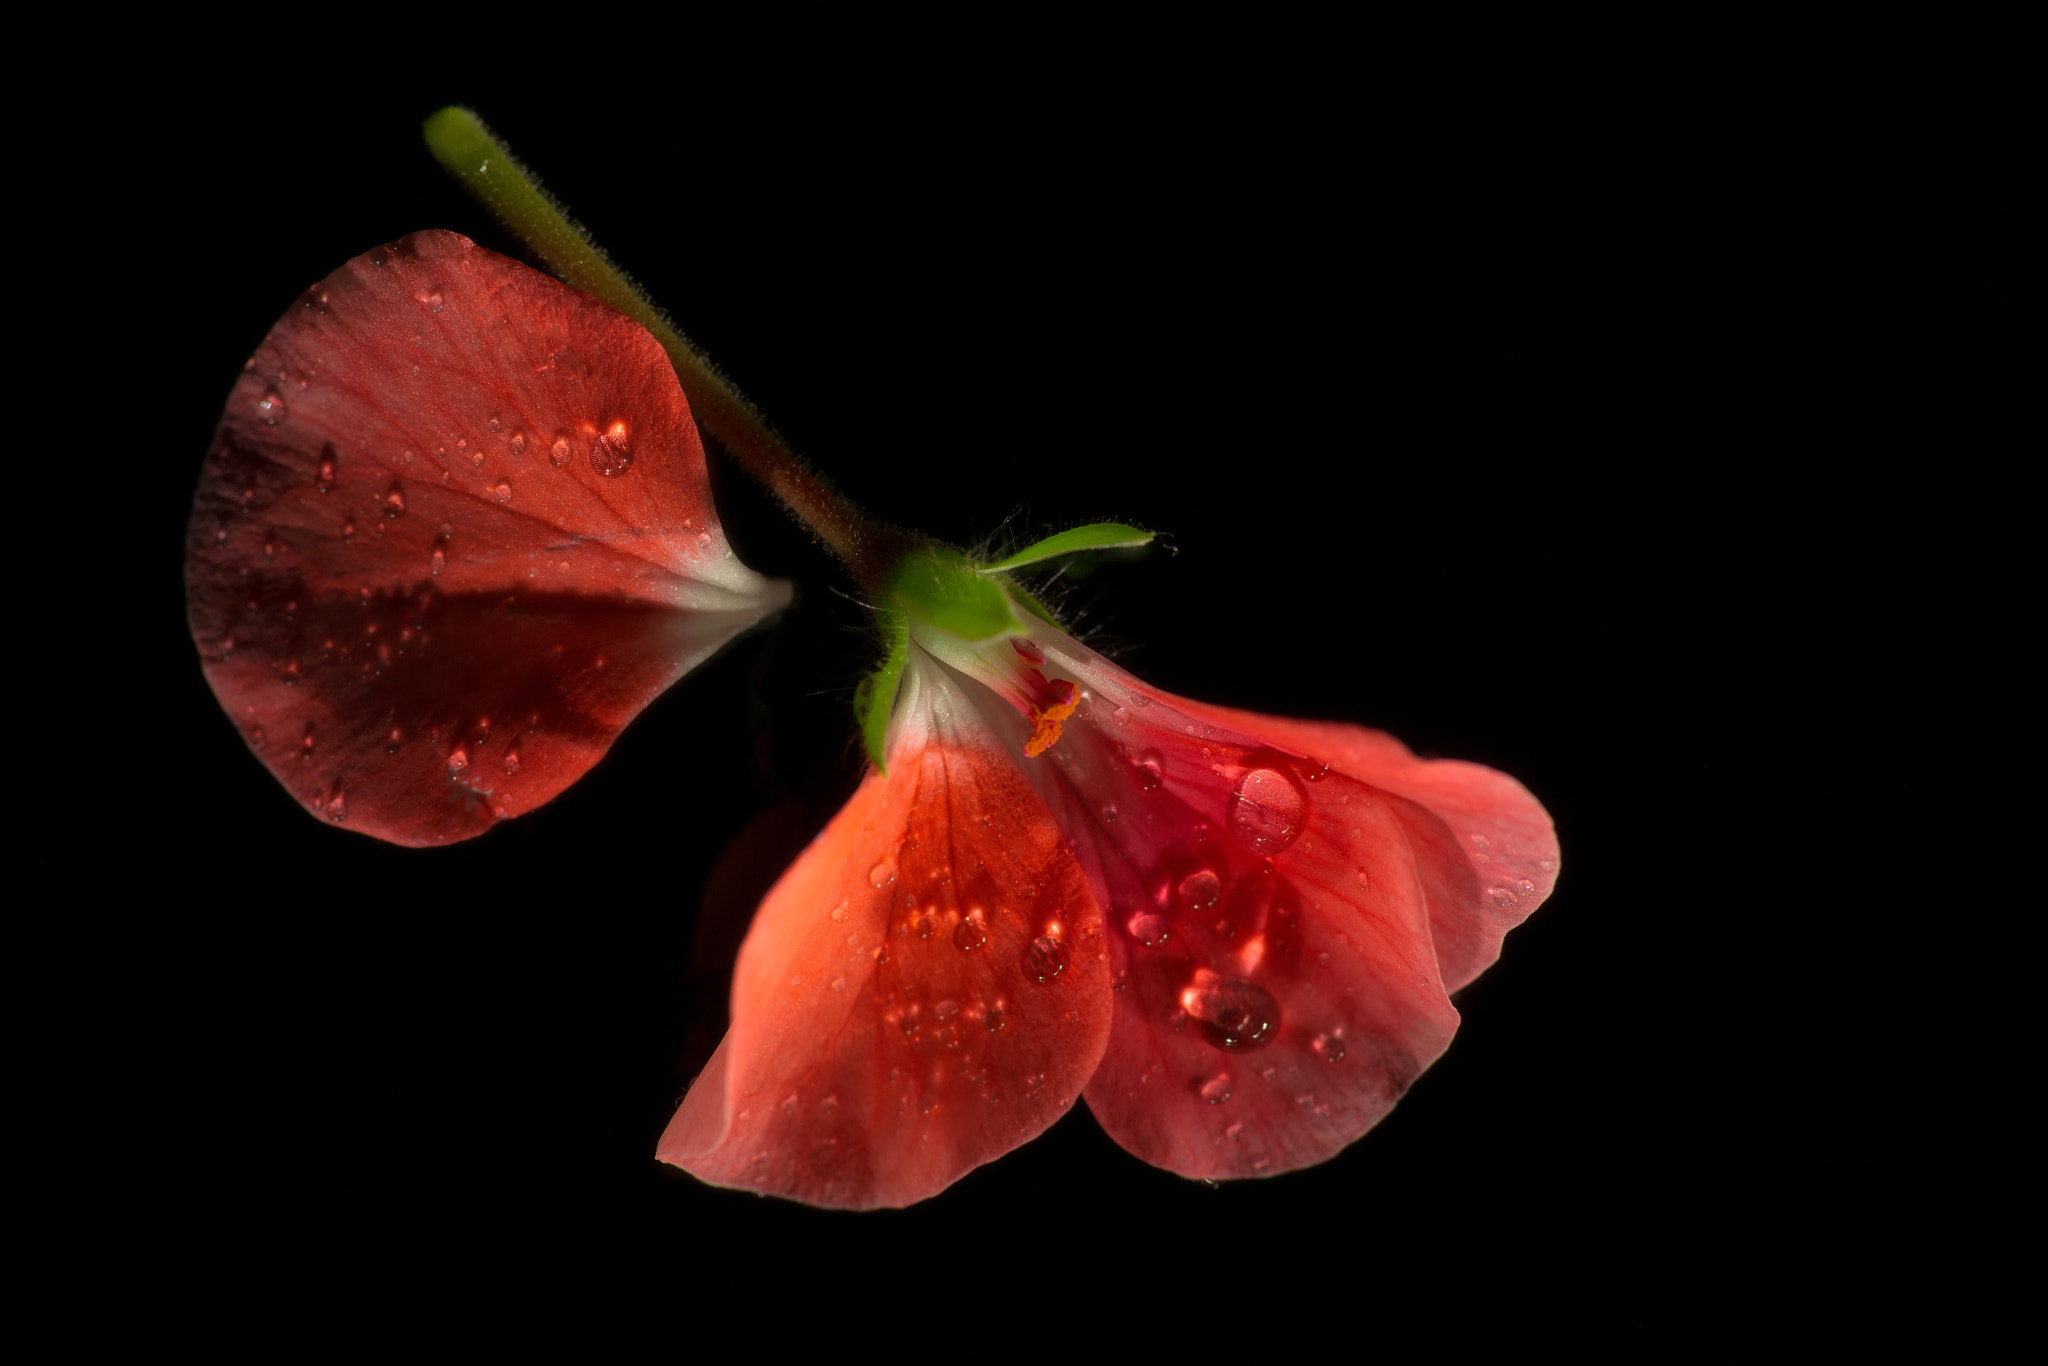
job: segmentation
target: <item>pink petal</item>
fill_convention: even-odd
[[[1095,899],[1044,806],[956,688],[930,671],[923,685],[943,706],[892,742],[890,776],[873,774],[762,903],[735,969],[732,1029],[665,1132],[658,1155],[709,1182],[834,1207],[895,1207],[931,1197],[970,1170],[1036,1136],[1069,1108],[1101,1058],[1110,1027],[1109,961]]]
[[[1324,1161],[1363,1135],[1449,1043],[1458,1022],[1447,993],[1497,956],[1500,935],[1547,894],[1557,854],[1546,816],[1516,783],[1471,765],[1426,765],[1388,738],[1355,728],[1294,723],[1202,706],[1152,690],[1068,640],[1045,645],[1057,666],[1083,680],[1090,694],[1059,744],[1025,768],[1066,830],[1081,836],[1080,860],[1107,912],[1119,992],[1110,1047],[1085,1096],[1109,1134],[1145,1161],[1197,1178],[1271,1175]],[[1508,862],[1494,865],[1471,835],[1497,841]]]
[[[189,620],[214,692],[267,767],[309,811],[399,844],[430,845],[466,838],[549,800],[594,765],[633,716],[690,668],[788,597],[731,558],[712,508],[702,450],[672,367],[645,329],[588,298],[450,232],[423,232],[357,258],[308,291],[267,337],[237,383],[206,461],[187,534]]]

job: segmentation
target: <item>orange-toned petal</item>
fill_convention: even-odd
[[[188,529],[186,575],[191,626],[215,694],[266,766],[309,811],[394,842],[423,846],[469,837],[552,798],[599,759],[625,724],[675,679],[788,597],[731,558],[713,511],[701,446],[671,365],[646,330],[591,299],[450,232],[424,232],[356,259],[307,292],[264,341],[235,387],[206,461]]]
[[[921,1200],[1042,1131],[1070,1107],[1102,1057],[1111,1022],[1109,958],[1095,898],[1049,813],[953,681],[914,660],[887,777],[874,773],[764,900],[739,959],[734,980],[732,1029],[665,1132],[658,1155],[707,1181],[832,1207],[894,1207]]]

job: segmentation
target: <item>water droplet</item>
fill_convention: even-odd
[[[830,914],[833,921],[837,923],[845,923],[849,915],[849,904],[843,901],[833,909]]]
[[[249,741],[252,748],[259,750],[264,747],[265,739],[265,731],[263,727],[255,726],[249,733]]]
[[[497,501],[502,505],[508,505],[512,498],[512,490],[508,483],[500,483],[492,491]]]
[[[1326,1063],[1334,1064],[1342,1061],[1346,1055],[1346,1046],[1342,1036],[1334,1033],[1320,1033],[1311,1042],[1311,1050]]]
[[[842,977],[834,979],[830,985],[830,989],[835,992],[843,992],[847,985],[846,980]]]
[[[558,436],[551,446],[549,456],[551,463],[557,466],[563,466],[568,464],[573,454],[571,445],[566,436]]]
[[[438,576],[444,571],[446,560],[445,549],[446,537],[436,541],[430,556],[430,575]]]
[[[467,770],[469,763],[469,757],[465,748],[458,744],[448,755],[447,764],[448,771],[451,776],[458,776]]]
[[[301,760],[310,759],[315,749],[315,737],[314,728],[311,723],[307,723],[303,732],[300,750]]]
[[[885,858],[870,870],[869,879],[872,886],[878,889],[886,888],[895,881],[897,870],[894,860]]]
[[[1231,833],[1238,843],[1255,853],[1270,855],[1285,849],[1299,837],[1307,818],[1308,806],[1306,796],[1289,775],[1271,768],[1256,768],[1240,778],[1233,793],[1229,819]]]
[[[515,456],[522,455],[526,447],[526,439],[522,431],[513,435],[510,440],[509,445],[510,453]]]
[[[1001,1033],[1006,1025],[1006,1016],[1001,1009],[992,1007],[986,1012],[984,1024],[989,1033]]]
[[[1140,789],[1148,791],[1156,790],[1161,784],[1163,769],[1162,758],[1155,752],[1148,751],[1140,757],[1137,766],[1137,776]]]
[[[1229,1100],[1232,1094],[1232,1080],[1228,1073],[1220,1073],[1200,1083],[1197,1088],[1197,1093],[1204,1102],[1210,1105],[1219,1105]]]
[[[1118,725],[1127,725],[1130,719],[1129,712],[1125,707],[1119,706],[1111,714],[1111,720]]]
[[[935,932],[936,926],[934,918],[929,914],[920,915],[915,921],[913,928],[921,940],[929,940]]]
[[[345,542],[352,540],[356,532],[356,527],[352,515],[345,517],[342,529],[342,535]]]
[[[622,443],[622,439],[615,439],[611,434],[600,434],[589,450],[589,461],[593,469],[603,476],[614,477],[625,473],[633,463],[633,455]],[[615,424],[614,432],[619,430]]]
[[[1189,1015],[1203,1023],[1205,1036],[1216,1046],[1231,1051],[1252,1051],[1271,1043],[1281,1021],[1278,1003],[1270,993],[1250,982],[1220,977],[1198,969],[1197,980],[1181,992],[1180,1003]]]
[[[1150,912],[1134,915],[1127,923],[1127,929],[1132,938],[1146,947],[1158,948],[1170,940],[1170,925],[1166,917]]]
[[[1052,935],[1036,937],[1022,954],[1021,964],[1026,975],[1041,983],[1050,982],[1062,974],[1068,966],[1067,958],[1060,940]]]
[[[1151,699],[1141,694],[1132,693],[1129,699],[1129,705],[1135,709],[1142,709],[1151,705]]]
[[[1177,889],[1181,906],[1188,912],[1197,912],[1205,910],[1215,905],[1221,894],[1222,884],[1216,873],[1205,868],[1197,870],[1181,880]]]
[[[1101,819],[1106,824],[1114,824],[1118,818],[1118,809],[1114,804],[1104,807],[1101,813]]]
[[[282,398],[273,388],[265,391],[256,405],[257,416],[268,425],[276,425],[286,414],[286,408]]]
[[[347,809],[345,793],[337,784],[327,806],[327,813],[329,818],[336,823],[344,823],[347,818]]]
[[[332,456],[322,457],[319,463],[316,481],[316,489],[323,494],[333,491],[336,481],[336,461]]]
[[[1206,822],[1198,822],[1193,826],[1192,835],[1195,843],[1200,844],[1207,843],[1211,834],[1210,828]]]
[[[388,488],[380,500],[380,506],[386,518],[396,518],[403,515],[406,510],[406,497],[401,483],[395,480]]]
[[[486,426],[487,433],[494,434],[500,432],[502,428],[500,421],[494,417],[487,421]]]
[[[429,312],[436,313],[443,311],[444,305],[443,296],[437,292],[430,292],[416,295],[417,300],[425,306]]]
[[[519,753],[516,747],[508,750],[504,758],[503,765],[504,772],[508,776],[516,776],[521,770],[521,761]]]
[[[948,1020],[959,1013],[961,1007],[958,1001],[950,998],[937,1002],[933,1009],[934,1017],[941,1021]]]
[[[956,947],[963,951],[971,951],[979,949],[987,942],[987,931],[980,921],[972,918],[963,918],[954,930],[953,941]]]

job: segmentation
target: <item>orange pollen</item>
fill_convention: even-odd
[[[1065,680],[1053,680],[1049,686],[1054,698],[1029,713],[1034,723],[1034,730],[1023,748],[1027,757],[1035,757],[1051,747],[1060,737],[1064,721],[1070,717],[1078,706],[1079,694],[1073,684]]]

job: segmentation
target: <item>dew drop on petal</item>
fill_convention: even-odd
[[[1334,1033],[1320,1033],[1311,1042],[1311,1050],[1324,1062],[1334,1064],[1342,1061],[1346,1055],[1346,1046],[1342,1036]]]
[[[605,477],[615,477],[626,473],[633,463],[633,455],[621,442],[608,435],[600,435],[593,444],[589,452],[589,462],[594,470]]]
[[[843,901],[831,911],[831,919],[837,923],[845,923],[849,915],[849,904]]]
[[[486,426],[487,433],[496,434],[501,431],[502,425],[498,419],[494,417],[487,421]]]
[[[1068,963],[1064,949],[1059,939],[1049,935],[1035,938],[1026,948],[1021,957],[1021,965],[1026,975],[1041,983],[1051,982],[1066,970]]]
[[[1515,893],[1507,888],[1497,886],[1488,889],[1488,895],[1497,907],[1504,909],[1510,909],[1518,904],[1519,898]]]
[[[495,498],[501,505],[509,504],[512,499],[512,490],[508,483],[500,483],[492,491]]]
[[[1180,902],[1185,911],[1196,912],[1205,910],[1215,905],[1221,893],[1222,885],[1216,873],[1206,868],[1197,870],[1180,881],[1177,890]]]
[[[1179,1002],[1188,1014],[1204,1024],[1204,1033],[1211,1043],[1228,1051],[1249,1052],[1270,1044],[1280,1025],[1280,1009],[1274,997],[1262,988],[1245,981],[1203,974],[1202,978],[1182,991]]]
[[[1006,1025],[1006,1017],[1002,1009],[993,1007],[986,1011],[984,1023],[989,1033],[1001,1033]]]
[[[327,816],[336,823],[344,823],[347,819],[347,811],[346,798],[344,791],[337,784],[327,806]]]
[[[886,858],[870,869],[869,880],[872,886],[878,889],[886,888],[895,881],[897,872],[895,862]]]
[[[321,494],[331,492],[336,482],[336,462],[332,456],[321,458],[318,468],[316,487]]]
[[[1228,1073],[1218,1073],[1213,1077],[1201,1082],[1197,1089],[1197,1093],[1204,1102],[1210,1105],[1219,1105],[1229,1100],[1232,1093],[1232,1080]]]
[[[552,464],[556,466],[566,466],[572,458],[573,454],[571,445],[566,436],[558,436],[554,441],[550,449],[549,457]]]
[[[914,923],[914,929],[920,939],[927,940],[931,938],[936,930],[936,923],[933,916],[929,914],[918,916]]]
[[[1232,795],[1229,816],[1230,832],[1239,844],[1257,854],[1272,855],[1286,848],[1298,838],[1306,821],[1308,804],[1305,795],[1289,775],[1270,768],[1256,768],[1240,777]]]
[[[380,501],[380,506],[385,517],[394,519],[404,514],[406,510],[406,497],[401,483],[395,481],[387,488]]]
[[[950,998],[939,1001],[933,1008],[933,1013],[935,1018],[941,1021],[946,1021],[958,1014],[961,1008],[960,1003],[956,1000]]]
[[[286,408],[282,398],[274,388],[265,391],[256,406],[257,415],[268,425],[276,425],[286,414]]]
[[[526,447],[526,439],[523,432],[517,432],[510,438],[509,447],[510,453],[515,456],[522,455]]]
[[[977,920],[970,918],[963,918],[955,928],[953,935],[953,941],[956,947],[963,951],[971,951],[979,949],[986,943],[987,935],[985,927]]]
[[[1135,915],[1128,921],[1126,927],[1131,937],[1146,947],[1158,948],[1170,940],[1170,925],[1165,916],[1147,912]]]
[[[467,770],[469,763],[469,757],[466,750],[463,746],[458,745],[448,754],[447,765],[448,771],[451,777],[460,775]]]
[[[1161,758],[1158,754],[1149,751],[1140,757],[1137,766],[1137,777],[1140,788],[1147,791],[1156,790],[1161,784],[1163,767]]]
[[[429,292],[416,295],[417,300],[426,307],[429,312],[436,313],[443,311],[444,305],[443,296],[437,292]]]

